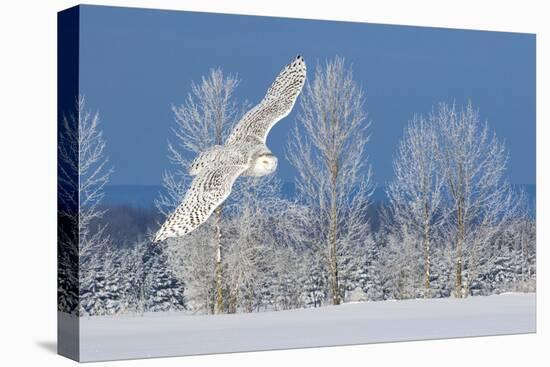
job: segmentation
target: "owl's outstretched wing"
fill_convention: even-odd
[[[233,145],[245,142],[249,142],[253,141],[265,143],[270,129],[280,120],[289,114],[293,107],[297,98],[301,91],[305,82],[306,74],[306,65],[302,56],[297,56],[294,61],[286,66],[281,72],[268,90],[263,100],[257,105],[245,114],[233,130],[226,142],[227,145]]]
[[[206,221],[217,207],[226,200],[231,192],[234,181],[249,167],[245,165],[228,165],[211,169],[206,168],[202,170],[196,175],[181,204],[167,219],[155,235],[154,242],[160,242],[170,237],[178,237],[189,233]]]

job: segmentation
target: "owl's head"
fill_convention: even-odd
[[[252,167],[253,174],[257,176],[262,176],[267,175],[272,173],[276,170],[278,161],[276,157],[271,153],[262,153],[257,156],[254,161]]]

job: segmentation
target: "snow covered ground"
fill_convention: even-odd
[[[536,323],[535,294],[508,294],[485,297],[470,297],[464,300],[443,299],[394,301],[347,304],[320,308],[273,312],[211,316],[190,316],[175,312],[165,313],[150,313],[140,316],[85,317],[80,319],[80,361],[86,361],[184,355],[305,347],[370,343],[412,340],[535,332]],[[72,323],[66,314],[59,314],[62,326]]]

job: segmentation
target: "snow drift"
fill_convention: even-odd
[[[470,297],[466,299],[438,299],[372,302],[348,304],[312,309],[257,313],[208,316],[191,316],[178,312],[165,312],[147,313],[141,316],[111,316],[81,317],[80,322],[80,361],[89,361],[247,351],[401,341],[536,332],[536,298],[534,293],[523,294],[508,294],[484,297]],[[73,317],[59,312],[60,325],[74,322]]]

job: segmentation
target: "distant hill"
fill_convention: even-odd
[[[164,190],[162,186],[158,185],[110,185],[105,187],[105,196],[103,201],[103,205],[110,206],[123,205],[138,208],[150,208],[154,207],[154,200],[159,197],[159,193]]]
[[[132,243],[144,237],[148,230],[154,230],[163,219],[154,206],[154,201],[164,189],[157,185],[110,185],[105,188],[105,196],[101,208],[108,209],[105,215],[97,224],[101,227],[109,223],[107,230],[112,239],[121,246]],[[379,187],[374,190],[371,204],[367,214],[374,233],[380,229],[380,211],[387,203],[384,187]],[[536,185],[514,185],[514,190],[523,190],[531,197],[533,214],[536,195]],[[291,199],[295,197],[295,187],[293,183],[287,182],[282,185],[282,198]]]
[[[154,207],[154,201],[164,189],[159,185],[110,185],[105,187],[105,197],[102,205],[110,206],[123,205],[136,208],[144,208],[146,209]],[[534,203],[536,196],[536,185],[532,184],[517,184],[513,186],[515,190],[524,189]],[[282,197],[289,199],[295,198],[295,186],[293,182],[285,182],[282,186]],[[372,199],[376,202],[387,202],[384,186],[380,186],[375,189]]]

